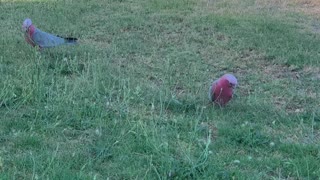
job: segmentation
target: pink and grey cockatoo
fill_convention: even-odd
[[[213,102],[218,105],[223,106],[227,104],[232,98],[234,93],[234,91],[238,83],[236,78],[234,75],[230,74],[225,74],[217,80],[212,83],[209,89],[209,100]]]
[[[45,48],[53,47],[61,45],[73,45],[77,43],[77,38],[65,38],[53,35],[49,33],[41,31],[41,30],[35,27],[32,23],[31,19],[27,18],[28,19],[25,19],[23,23],[22,28],[25,34],[25,38],[28,43],[33,47],[38,46],[40,49]]]

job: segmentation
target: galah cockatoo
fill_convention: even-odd
[[[238,83],[236,78],[234,75],[230,74],[225,74],[217,80],[212,83],[209,89],[209,100],[221,106],[223,106],[229,102],[232,98],[234,93],[234,89],[235,89]]]
[[[23,23],[22,28],[25,34],[25,38],[28,43],[33,47],[38,46],[40,49],[45,48],[53,47],[61,45],[72,45],[77,43],[77,38],[65,38],[53,35],[49,33],[41,31],[41,30],[35,27],[32,23],[31,19],[27,18],[28,19],[25,19]]]

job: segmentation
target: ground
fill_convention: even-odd
[[[2,28],[0,50],[0,179],[318,179],[320,175],[319,165],[320,161],[320,100],[318,91],[320,84],[319,42],[320,38],[319,1],[305,0],[284,1],[240,0],[229,1],[223,0],[83,0],[1,0],[0,5],[0,24]],[[39,52],[24,41],[21,27],[23,20],[28,17],[32,19],[36,27],[51,33],[79,38],[78,46],[63,46]],[[211,105],[207,97],[210,83],[225,73],[234,73],[239,83],[234,98],[223,108]]]

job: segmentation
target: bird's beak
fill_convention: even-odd
[[[233,89],[237,86],[235,84],[229,83],[229,87]]]
[[[24,26],[22,26],[22,30],[24,33],[28,32],[28,28]]]

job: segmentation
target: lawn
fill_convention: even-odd
[[[295,0],[291,1],[233,0],[43,0],[1,0],[0,5],[0,75],[0,179],[255,179],[320,179],[320,19],[320,4],[316,1]],[[31,18],[36,27],[51,33],[79,38],[78,46],[63,46],[39,52],[25,42],[21,28],[24,18]],[[233,73],[238,79],[239,85],[233,98],[228,105],[222,108],[211,105],[207,96],[210,83],[225,73]]]

